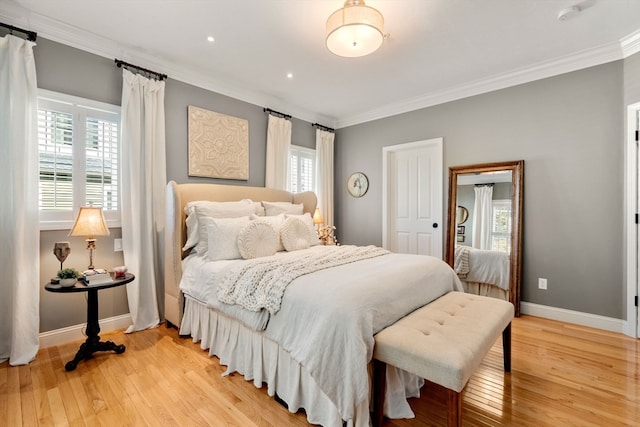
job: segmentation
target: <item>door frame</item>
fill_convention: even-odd
[[[382,246],[388,249],[389,239],[389,222],[391,217],[390,212],[394,205],[390,201],[390,197],[394,195],[389,188],[389,164],[392,154],[397,152],[419,148],[435,147],[440,161],[436,168],[438,168],[437,175],[438,182],[434,183],[434,186],[439,185],[440,193],[440,208],[438,211],[438,222],[440,225],[440,242],[442,255],[444,255],[444,250],[442,247],[444,237],[443,224],[443,197],[444,189],[443,184],[444,180],[443,175],[443,137],[388,146],[383,147],[383,171],[382,202],[383,206],[382,213],[382,235],[383,241]]]
[[[628,105],[626,118],[627,124],[625,151],[625,172],[624,229],[623,233],[626,241],[625,249],[626,255],[625,264],[626,288],[626,319],[623,323],[623,334],[638,339],[640,330],[640,320],[638,316],[638,308],[635,304],[635,299],[640,293],[640,285],[638,281],[640,264],[639,255],[640,236],[636,216],[639,212],[639,194],[638,181],[640,174],[638,143],[636,139],[636,132],[639,126],[638,119],[640,112],[640,103]]]

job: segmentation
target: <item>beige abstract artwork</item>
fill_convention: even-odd
[[[248,120],[234,117],[188,105],[189,176],[242,180],[249,180],[249,147]]]

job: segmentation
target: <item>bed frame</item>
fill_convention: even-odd
[[[164,245],[165,263],[165,318],[168,323],[179,327],[182,318],[184,305],[184,297],[181,292],[179,286],[182,275],[182,260],[189,252],[183,252],[182,248],[186,241],[186,231],[184,207],[188,202],[201,200],[216,201],[235,201],[243,199],[251,199],[255,201],[266,201],[300,203],[304,204],[304,211],[313,215],[317,202],[316,195],[312,192],[306,192],[294,194],[283,190],[270,188],[233,185],[225,185],[201,183],[194,183],[178,184],[171,180],[167,185],[166,192],[166,224]]]

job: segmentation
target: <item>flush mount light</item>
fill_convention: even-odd
[[[293,74],[291,73],[287,73],[286,77],[289,79],[292,79],[293,78]]]
[[[213,36],[208,36],[207,39],[207,41],[212,42],[216,41],[215,40]]]
[[[360,57],[372,53],[380,47],[384,39],[383,27],[384,19],[381,13],[376,9],[365,5],[364,0],[347,0],[342,8],[336,11],[326,20],[326,46],[334,54],[345,57]]]

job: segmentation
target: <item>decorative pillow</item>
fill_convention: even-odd
[[[266,222],[256,220],[251,221],[240,230],[237,241],[237,247],[242,258],[247,259],[269,256],[275,254],[279,245],[279,241],[278,236],[272,225]]]
[[[262,211],[262,205],[258,202],[253,202],[249,199],[245,199],[240,201],[228,202],[196,201],[187,203],[184,210],[187,215],[186,223],[187,229],[187,241],[183,249],[183,251],[195,246],[194,251],[200,254],[206,254],[208,245],[208,232],[205,226],[200,225],[202,219],[207,217],[214,218],[235,218],[258,213]]]
[[[265,216],[251,215],[250,219],[253,221],[263,222],[268,224],[272,226],[272,227],[276,233],[277,239],[277,252],[284,251],[284,247],[282,244],[280,236],[280,230],[282,226],[285,216],[284,214],[280,214],[275,216]]]
[[[304,221],[300,218],[291,215],[290,217],[286,218],[283,224],[280,232],[281,234],[281,238],[284,248],[288,251],[294,251],[311,247],[310,234],[308,228]]]
[[[212,261],[221,260],[240,259],[241,255],[238,248],[238,237],[242,229],[250,223],[249,216],[235,218],[203,218],[199,225],[205,225],[204,229],[208,230],[208,250],[206,254],[207,259]]]
[[[312,217],[309,213],[305,213],[301,215],[297,215],[285,214],[285,218],[293,217],[301,219],[306,225],[308,229],[310,234],[309,238],[310,240],[310,245],[313,246],[321,244],[321,243],[316,232]]]
[[[277,215],[282,213],[289,214],[302,214],[304,208],[302,203],[298,204],[293,204],[289,202],[269,202],[263,201],[262,204],[265,209],[266,216],[272,216]]]

